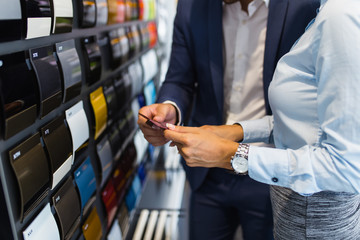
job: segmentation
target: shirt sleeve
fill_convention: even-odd
[[[261,142],[268,143],[272,144],[273,142],[272,134],[273,126],[273,117],[271,116],[266,116],[262,118],[254,120],[244,121],[238,122],[242,127],[244,132],[243,143],[248,143]]]
[[[317,108],[320,128],[319,142],[312,146],[306,145],[298,149],[274,149],[251,146],[249,152],[249,175],[255,180],[266,183],[290,188],[303,195],[307,195],[322,191],[327,191],[360,193],[360,109],[359,105],[360,99],[360,46],[359,42],[360,36],[360,19],[356,7],[349,7],[338,1],[328,1],[326,6],[322,9],[323,12],[315,22],[316,32],[312,51],[315,70],[315,76],[318,86]],[[355,6],[360,6],[357,1],[351,1]],[[246,134],[247,137],[252,134]]]

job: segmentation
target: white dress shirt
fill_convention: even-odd
[[[254,0],[248,6],[248,13],[242,10],[240,2],[236,2],[232,4],[223,4],[223,45],[224,67],[224,124],[232,124],[241,120],[255,119],[260,118],[266,115],[264,94],[263,89],[263,68],[267,22],[269,0]]]

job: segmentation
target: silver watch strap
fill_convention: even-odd
[[[240,156],[246,158],[244,159],[248,160],[249,146],[251,145],[247,144],[240,143],[238,149],[238,151],[237,151]]]
[[[249,150],[250,145],[248,144],[246,144],[240,143],[235,154],[232,156],[231,160],[236,156],[234,155],[238,155],[246,159],[247,160],[248,160],[248,156]]]

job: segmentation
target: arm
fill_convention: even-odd
[[[177,8],[177,12],[174,23],[174,27],[172,48],[169,66],[165,81],[164,81],[158,94],[157,104],[143,107],[139,112],[149,118],[159,122],[166,122],[174,124],[179,123],[191,103],[193,96],[194,80],[194,69],[189,43],[189,39],[187,39],[189,28],[188,20],[189,18],[189,7],[185,6],[191,1],[187,1],[179,0]],[[152,128],[147,125],[145,118],[139,116],[138,120],[138,124],[143,133],[146,140],[155,146],[160,146],[169,141],[164,138],[162,131],[156,128]]]
[[[360,109],[358,105],[360,101],[360,76],[359,72],[360,66],[359,56],[360,48],[358,41],[360,37],[360,25],[355,8],[343,7],[340,2],[332,1],[326,3],[337,5],[329,8],[324,7],[313,27],[317,28],[315,43],[313,58],[318,89],[317,106],[320,130],[318,142],[313,145],[307,145],[297,149],[271,149],[251,147],[249,155],[249,175],[256,180],[266,183],[288,187],[301,194],[310,194],[320,191],[331,191],[360,193],[360,163],[359,159],[360,155]],[[358,2],[352,1],[354,5],[359,6]]]
[[[168,71],[166,77],[158,94],[158,98],[157,102],[161,103],[167,101],[174,102],[180,111],[179,119],[184,119],[184,115],[189,108],[193,98],[195,83],[194,57],[192,55],[194,51],[191,50],[190,30],[189,22],[191,10],[191,6],[187,6],[189,1],[183,1],[179,0],[177,8],[177,13],[174,22],[173,40],[170,61]]]
[[[250,141],[255,140],[255,141],[259,140],[261,135],[263,140],[267,139],[272,127],[272,116],[267,116],[262,119],[243,122],[244,126],[250,131],[250,127],[253,127],[254,134],[250,135],[245,133],[246,139],[244,137],[243,127],[237,124],[233,125],[209,126],[208,125],[200,127],[184,127],[168,124],[169,130],[164,130],[164,135],[166,139],[173,141],[171,145],[174,146],[176,145],[180,153],[184,158],[188,166],[193,167],[218,167],[232,170],[230,160],[236,151],[239,145],[236,141],[246,140]],[[250,136],[258,137],[250,140]]]

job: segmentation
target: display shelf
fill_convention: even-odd
[[[4,18],[0,17],[0,25],[2,32],[0,42],[0,90],[13,95],[5,99],[6,95],[0,96],[0,122],[1,126],[0,145],[0,203],[2,229],[0,233],[0,239],[106,239],[113,222],[117,219],[124,225],[130,225],[129,218],[124,215],[126,211],[125,200],[135,178],[139,167],[135,160],[137,154],[128,156],[134,147],[133,140],[137,129],[131,104],[144,89],[142,80],[132,82],[132,78],[140,78],[135,75],[139,70],[130,72],[129,67],[139,62],[143,56],[158,46],[150,44],[150,30],[155,22],[155,18],[142,19],[128,16],[125,22],[107,25],[104,19],[107,1],[96,0],[98,11],[98,24],[84,28],[79,15],[83,1],[79,0],[46,0],[53,8],[43,13],[47,18],[51,15],[55,19],[48,35],[39,31],[45,22],[37,26],[33,24],[36,19],[32,19],[28,32],[17,33],[9,38],[4,34],[6,25],[13,17],[7,14]],[[16,107],[22,107],[23,101],[11,91],[4,81],[12,81],[4,75],[9,69],[5,55],[22,57],[21,64],[36,81],[36,90],[28,96],[35,96],[36,104],[32,106],[30,113],[10,122],[9,128],[15,130],[6,132],[8,120],[13,118],[9,111],[9,101],[17,103]],[[115,88],[115,95],[124,92],[121,84],[126,73],[130,76],[130,88],[135,90],[119,104],[110,104],[111,92],[102,91],[107,103],[95,107],[110,107],[113,111],[105,123],[105,128],[95,136],[94,108],[90,101],[91,95],[95,90],[109,86]],[[118,209],[110,218],[103,204],[102,195],[106,182],[115,181],[114,174],[118,170],[124,171],[121,188],[116,194]],[[89,193],[82,206],[80,198],[80,185],[75,179],[78,170],[87,158],[95,174],[90,181],[95,181],[95,191]],[[120,140],[115,144],[109,140],[112,153],[114,157],[106,174],[98,157],[97,146],[109,137]],[[120,38],[109,42],[109,32],[121,29],[127,34],[122,37],[122,43],[128,44],[129,52],[124,53],[122,60],[113,64],[114,45]],[[86,39],[95,39],[93,47],[97,48],[98,53],[89,57],[96,57],[90,60],[86,52]],[[15,80],[11,90],[31,91],[30,86]],[[69,214],[63,209],[70,208],[68,200],[73,201],[79,200],[80,211],[74,211]],[[52,92],[48,89],[57,74],[56,90]],[[15,19],[16,23],[25,27],[24,14],[19,19]],[[98,59],[97,73],[88,71]],[[16,7],[26,3],[22,0],[14,0]],[[36,158],[37,150],[43,151],[42,158]],[[42,4],[46,2],[34,0],[28,2]],[[36,164],[29,167],[29,158]],[[88,81],[92,72],[96,77]],[[18,71],[19,75],[14,78],[21,78],[22,71]],[[30,186],[37,187],[29,192]],[[48,19],[44,19],[48,28]],[[72,226],[67,218],[74,222]],[[141,65],[141,69],[149,67]],[[119,135],[114,134],[114,128]],[[39,175],[45,178],[38,179]]]

